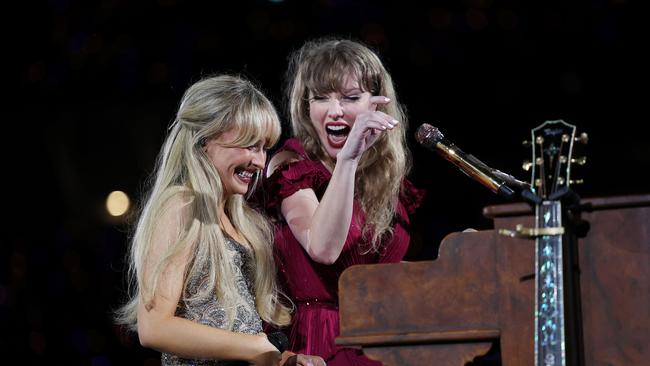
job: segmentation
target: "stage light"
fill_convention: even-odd
[[[106,200],[106,208],[109,214],[116,217],[121,216],[127,212],[129,208],[130,202],[129,198],[124,192],[120,191],[112,191],[108,196]]]

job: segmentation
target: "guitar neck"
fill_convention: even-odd
[[[535,366],[566,366],[565,331],[564,277],[563,268],[563,235],[544,235],[536,238],[536,290],[535,333]],[[562,209],[560,201],[543,201],[536,209],[537,228],[555,228],[562,227]]]

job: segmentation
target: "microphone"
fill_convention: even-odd
[[[282,353],[287,350],[288,346],[288,339],[286,335],[282,332],[274,332],[267,335],[268,340],[272,344],[277,348],[280,353]]]
[[[496,169],[491,168],[473,156],[465,153],[444,137],[438,128],[425,123],[418,128],[415,136],[418,143],[427,148],[436,152],[456,166],[464,173],[485,186],[493,192],[506,198],[513,198],[515,192],[512,187],[522,190],[530,189],[530,185]]]

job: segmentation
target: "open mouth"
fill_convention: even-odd
[[[247,170],[243,168],[236,168],[235,170],[235,174],[239,180],[246,184],[249,184],[253,178],[256,172],[256,170]]]
[[[342,123],[327,123],[325,126],[325,130],[327,134],[328,142],[332,147],[337,148],[341,148],[345,143],[347,139],[348,135],[350,131],[350,127],[346,124]]]

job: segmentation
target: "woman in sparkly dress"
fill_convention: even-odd
[[[133,290],[131,300],[118,311],[118,322],[137,330],[141,345],[162,351],[162,365],[222,365],[231,360],[258,365],[279,365],[281,354],[262,332],[262,321],[277,325],[287,325],[290,320],[288,309],[280,304],[274,276],[276,272],[272,254],[272,229],[263,216],[247,206],[244,196],[252,190],[266,162],[265,150],[276,142],[280,134],[280,125],[275,109],[265,96],[248,81],[232,76],[217,76],[204,79],[191,86],[185,93],[176,116],[160,154],[151,189],[142,209],[134,234],[129,258]],[[301,356],[298,363],[304,363],[306,358]],[[313,364],[322,360],[314,357]]]

